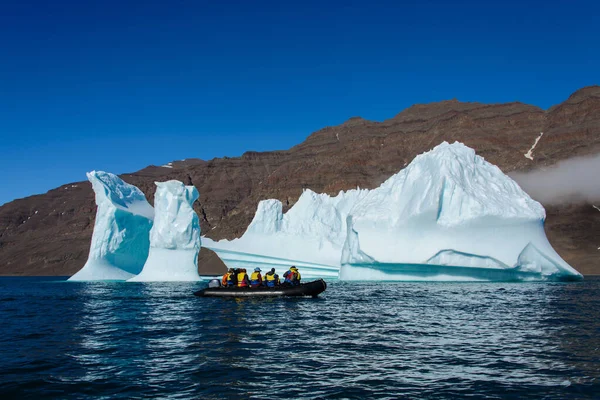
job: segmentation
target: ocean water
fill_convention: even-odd
[[[0,398],[171,398],[216,398],[298,399],[387,398],[600,398],[600,279],[590,278],[574,283],[355,283],[331,282],[320,298],[236,299],[196,298],[191,294],[203,284],[155,283],[75,283],[46,278],[0,278]]]

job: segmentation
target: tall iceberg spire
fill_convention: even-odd
[[[194,186],[186,186],[181,182],[172,180],[165,182],[155,182],[157,189],[155,195],[155,215],[154,224],[150,232],[150,250],[148,258],[140,274],[134,277],[129,281],[195,281],[199,280],[197,261],[201,244],[199,219],[192,206],[194,202],[200,195]]]
[[[136,187],[125,182],[113,174],[101,171],[92,171],[86,174],[94,189],[97,208],[96,217],[88,259],[83,268],[69,279],[73,281],[100,280],[127,280],[140,272],[147,258],[150,244],[149,235],[154,215],[154,211],[142,192]]]

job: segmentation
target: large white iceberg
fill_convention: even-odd
[[[157,188],[154,201],[155,211],[154,224],[150,232],[150,251],[147,259],[140,274],[130,279],[129,281],[195,281],[199,280],[197,260],[201,244],[199,218],[193,208],[193,204],[200,194],[194,186],[186,186],[181,182],[172,180],[165,182],[156,182]]]
[[[354,206],[347,221],[347,237],[341,260],[340,278],[347,280],[381,279],[392,280],[523,280],[581,278],[580,274],[571,267],[553,250],[544,233],[545,210],[497,167],[487,162],[471,149],[459,143],[449,144],[444,142],[429,152],[417,156],[409,166],[370,192]]]
[[[253,267],[257,265],[287,269],[292,263],[299,267],[304,276],[339,277],[346,280],[504,280],[581,278],[580,274],[567,264],[553,249],[546,238],[543,228],[545,212],[541,204],[533,200],[512,180],[469,148],[459,143],[449,144],[444,142],[432,150],[416,157],[410,165],[373,190],[349,190],[334,197],[305,190],[296,204],[284,215],[279,200],[267,200],[260,203],[254,219],[242,237],[231,241],[204,239],[204,245],[217,253],[229,267]]]
[[[114,174],[100,171],[87,172],[88,180],[92,183],[97,207],[96,217],[88,260],[80,271],[73,275],[69,280],[75,281],[98,280],[127,280],[140,272],[148,256],[150,243],[149,236],[155,211],[138,188],[123,181]]]

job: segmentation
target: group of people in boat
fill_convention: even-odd
[[[255,268],[249,278],[245,268],[230,268],[227,273],[223,276],[221,284],[225,287],[247,287],[251,288],[285,286],[293,286],[300,285],[301,276],[298,270],[295,266],[291,266],[283,275],[284,280],[281,282],[278,274],[275,273],[275,268],[272,268],[262,276],[260,267]]]

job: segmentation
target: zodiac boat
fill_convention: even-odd
[[[310,296],[315,297],[326,290],[327,285],[323,279],[319,279],[311,282],[301,284],[296,286],[292,286],[262,287],[255,288],[243,287],[211,287],[197,291],[193,295],[200,297],[268,297],[291,296],[297,297],[304,296]]]

